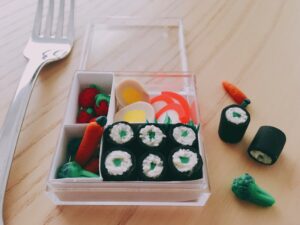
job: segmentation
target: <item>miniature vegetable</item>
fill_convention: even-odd
[[[71,157],[70,158],[70,160],[74,160],[74,158],[81,142],[81,138],[74,138],[70,140],[67,145],[67,151],[68,155],[67,158]]]
[[[245,200],[261,206],[267,207],[271,206],[275,203],[275,199],[269,194],[258,186],[255,182],[254,178],[250,175],[247,172],[239,177],[234,179],[233,183],[232,184],[232,190],[237,197],[243,200]]]
[[[101,93],[101,94],[96,95],[95,100],[95,102],[94,109],[97,116],[106,116],[108,112],[108,110],[110,98],[108,95],[104,94]]]
[[[102,135],[103,135],[104,127],[106,123],[107,122],[106,117],[100,117],[96,119],[96,122],[93,122],[89,123],[84,133],[84,135],[81,142],[77,152],[75,156],[75,161],[82,166],[86,165],[86,164],[92,157],[94,152],[97,148],[100,142]]]
[[[226,81],[223,81],[222,83],[225,90],[232,98],[236,103],[242,105],[244,107],[246,107],[249,103],[250,105],[250,101],[247,97],[239,88],[232,84]]]
[[[93,84],[86,88],[80,92],[78,99],[79,106],[84,108],[93,107],[95,102],[95,96],[100,92],[98,87],[95,85]]]
[[[80,109],[79,113],[76,119],[76,122],[79,123],[89,123],[89,122],[93,117],[93,112],[94,112],[92,108],[89,108],[85,109]]]
[[[83,168],[86,170],[92,172],[96,174],[99,173],[99,158],[93,158],[93,159],[88,162],[88,164]]]
[[[65,163],[64,165],[60,167],[57,174],[57,178],[67,178],[84,177],[97,177],[99,176],[95,174],[90,172],[83,169],[82,168],[79,164],[73,161],[71,162]]]

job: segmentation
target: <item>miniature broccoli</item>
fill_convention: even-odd
[[[266,207],[271,206],[275,203],[275,199],[269,194],[258,186],[255,182],[254,178],[250,175],[247,172],[239,177],[234,179],[233,183],[232,184],[232,190],[238,198],[251,202],[258,205]]]
[[[57,178],[67,178],[84,177],[97,177],[99,176],[91,172],[87,171],[83,169],[82,168],[79,164],[74,161],[71,162],[65,163],[64,165],[60,167],[57,173]]]

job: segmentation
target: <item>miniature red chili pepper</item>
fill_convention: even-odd
[[[100,117],[96,119],[96,122],[93,122],[89,123],[84,133],[84,135],[75,156],[75,161],[82,166],[85,166],[87,163],[92,157],[100,142],[102,135],[103,135],[104,127],[107,121],[106,117]]]

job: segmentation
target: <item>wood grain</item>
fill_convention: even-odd
[[[164,1],[154,0],[101,0],[84,1],[77,1],[76,44],[71,56],[60,62],[46,67],[42,72],[34,89],[17,147],[11,171],[5,199],[5,222],[10,225],[29,224],[65,225],[113,224],[170,224],[175,225],[187,224],[191,225],[202,224],[257,224],[284,224],[295,225],[299,224],[300,184],[300,173],[299,133],[297,128],[300,124],[300,63],[299,59],[300,45],[300,0],[242,0],[168,0]],[[197,85],[203,122],[205,144],[212,190],[212,195],[206,207],[151,207],[119,206],[113,207],[75,206],[55,207],[45,194],[45,185],[66,105],[67,98],[74,71],[78,68],[84,31],[88,16],[92,14],[106,16],[140,16],[183,17],[190,70],[197,74]],[[0,100],[0,123],[2,124],[26,62],[22,54],[23,49],[30,34],[36,5],[36,0],[16,1],[1,0],[0,5]],[[229,80],[239,85],[250,97],[253,103],[248,107],[252,117],[252,121],[242,142],[236,145],[227,145],[220,141],[217,134],[220,112],[223,107],[232,103],[219,84],[223,79]],[[275,165],[268,167],[259,165],[248,158],[245,151],[260,125],[274,125],[284,130],[287,136],[287,142],[282,156]],[[260,185],[270,191],[277,199],[277,204],[267,210],[237,200],[230,191],[231,179],[245,172],[251,173]]]

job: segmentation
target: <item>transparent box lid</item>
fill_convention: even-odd
[[[147,71],[174,72],[188,72],[187,60],[184,43],[184,38],[182,21],[177,18],[168,18],[160,19],[154,18],[110,17],[94,20],[89,26],[85,38],[82,58],[79,70],[98,71],[128,71],[143,72]]]

